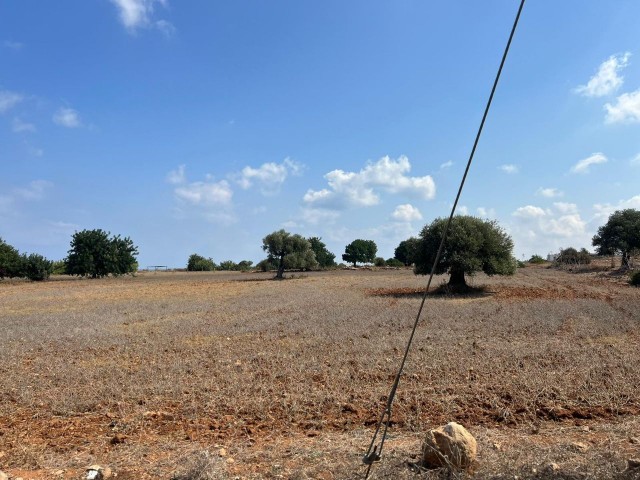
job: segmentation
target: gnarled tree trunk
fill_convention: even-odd
[[[467,286],[465,279],[464,272],[463,270],[457,270],[452,269],[450,272],[450,278],[448,284],[451,287],[459,288],[463,288]]]

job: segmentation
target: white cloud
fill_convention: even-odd
[[[308,224],[313,225],[330,225],[334,223],[339,218],[340,214],[334,210],[332,210],[321,208],[315,208],[303,207],[301,210],[301,216],[302,220]]]
[[[576,204],[563,202],[554,202],[554,204],[553,204],[557,211],[564,214],[573,214],[578,213],[578,209]]]
[[[19,117],[15,117],[12,122],[12,131],[16,133],[31,132],[35,132],[36,128],[34,124],[22,121]]]
[[[303,199],[306,203],[320,207],[335,209],[341,209],[351,206],[360,207],[373,206],[380,202],[379,193],[375,190],[380,189],[392,194],[403,194],[423,199],[432,199],[435,195],[435,184],[431,176],[417,177],[412,177],[405,175],[412,169],[407,156],[401,156],[396,161],[386,156],[374,163],[369,163],[358,172],[347,172],[338,169],[330,172],[324,176],[330,187],[319,190],[308,190]]]
[[[462,205],[457,207],[457,214],[462,215],[469,215],[469,210],[467,206]]]
[[[591,77],[587,84],[579,86],[574,90],[578,94],[589,97],[600,97],[612,93],[622,85],[624,78],[617,73],[628,65],[631,54],[627,51],[626,53],[612,56],[600,65],[597,73]]]
[[[0,90],[0,114],[6,113],[8,111],[23,100],[24,96],[20,94],[6,90]]]
[[[537,190],[536,195],[542,196],[548,198],[552,198],[561,197],[565,194],[563,192],[555,188],[542,188],[542,187]]]
[[[542,208],[530,205],[526,205],[528,206],[520,207],[512,213],[513,216],[521,218],[537,218],[545,216],[546,212]]]
[[[640,89],[630,93],[625,93],[616,98],[616,103],[613,105],[609,103],[605,104],[604,108],[606,111],[605,122],[610,124],[617,123],[627,123],[640,122]]]
[[[633,158],[629,162],[631,166],[640,166],[640,153]]]
[[[166,178],[169,183],[175,185],[182,184],[186,182],[185,169],[185,165],[179,165],[177,169],[169,172]]]
[[[443,163],[440,165],[440,170],[446,169],[451,167],[455,163],[452,161],[448,161]]]
[[[496,217],[496,213],[495,209],[491,208],[479,207],[476,209],[479,216],[483,218],[494,218]]]
[[[218,182],[194,182],[182,185],[175,189],[175,194],[177,198],[189,204],[196,206],[230,205],[233,193],[227,181],[222,180]]]
[[[256,183],[260,185],[260,189],[263,194],[272,194],[278,191],[281,186],[289,175],[300,175],[303,166],[287,158],[280,164],[272,162],[265,163],[259,167],[255,168],[248,166],[244,167],[240,173],[236,176],[238,184],[245,190],[251,188]]]
[[[398,205],[392,214],[392,217],[396,220],[404,222],[409,222],[413,221],[422,220],[423,217],[418,208],[415,207],[410,204],[401,204],[403,205]]]
[[[585,174],[590,172],[590,166],[605,163],[608,161],[607,157],[603,153],[597,152],[586,158],[579,161],[571,168],[571,172],[581,174]]]
[[[513,164],[504,164],[499,167],[499,169],[508,174],[514,174],[519,172],[519,167]]]
[[[159,30],[168,38],[172,37],[175,34],[176,30],[175,26],[171,23],[165,20],[159,20],[155,22],[155,27]]]
[[[618,210],[629,209],[640,209],[640,195],[637,195],[626,200],[622,200],[615,204],[605,203],[607,204],[594,204],[593,207],[595,219],[599,225],[605,222],[611,214]]]
[[[61,107],[53,116],[53,122],[58,125],[69,128],[76,128],[82,125],[77,111],[71,108]]]
[[[169,22],[165,20],[159,20],[152,23],[151,18],[153,14],[156,4],[167,7],[167,0],[111,0],[113,4],[117,7],[122,24],[132,33],[139,28],[154,26],[167,35],[172,35],[175,31],[175,27]]]

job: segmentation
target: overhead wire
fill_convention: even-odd
[[[368,479],[374,463],[380,460],[391,419],[392,407],[399,384],[426,300],[435,273],[436,267],[441,257],[446,240],[449,228],[451,224],[477,148],[494,96],[524,5],[526,0],[521,0],[519,6],[495,79],[474,141],[458,191],[445,227],[442,236],[430,273],[429,277],[412,330],[405,349],[403,357],[393,383],[384,409],[378,422],[368,449],[362,460],[367,467],[364,479]],[[383,425],[380,443],[376,446],[376,441]]]

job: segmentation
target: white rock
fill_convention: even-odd
[[[461,425],[455,422],[451,422],[446,425],[432,430],[427,433],[423,447],[423,463],[429,467],[452,467],[458,469],[467,469],[473,464],[477,457],[477,443],[474,437]]]

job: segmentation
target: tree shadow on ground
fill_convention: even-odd
[[[491,291],[486,285],[478,286],[471,286],[467,285],[461,286],[451,286],[447,284],[443,284],[430,290],[426,296],[436,298],[445,298],[468,299],[483,298],[491,296],[496,292]],[[369,289],[366,293],[370,296],[374,296],[398,298],[422,298],[426,288],[406,287],[400,287],[398,288],[385,288]]]

